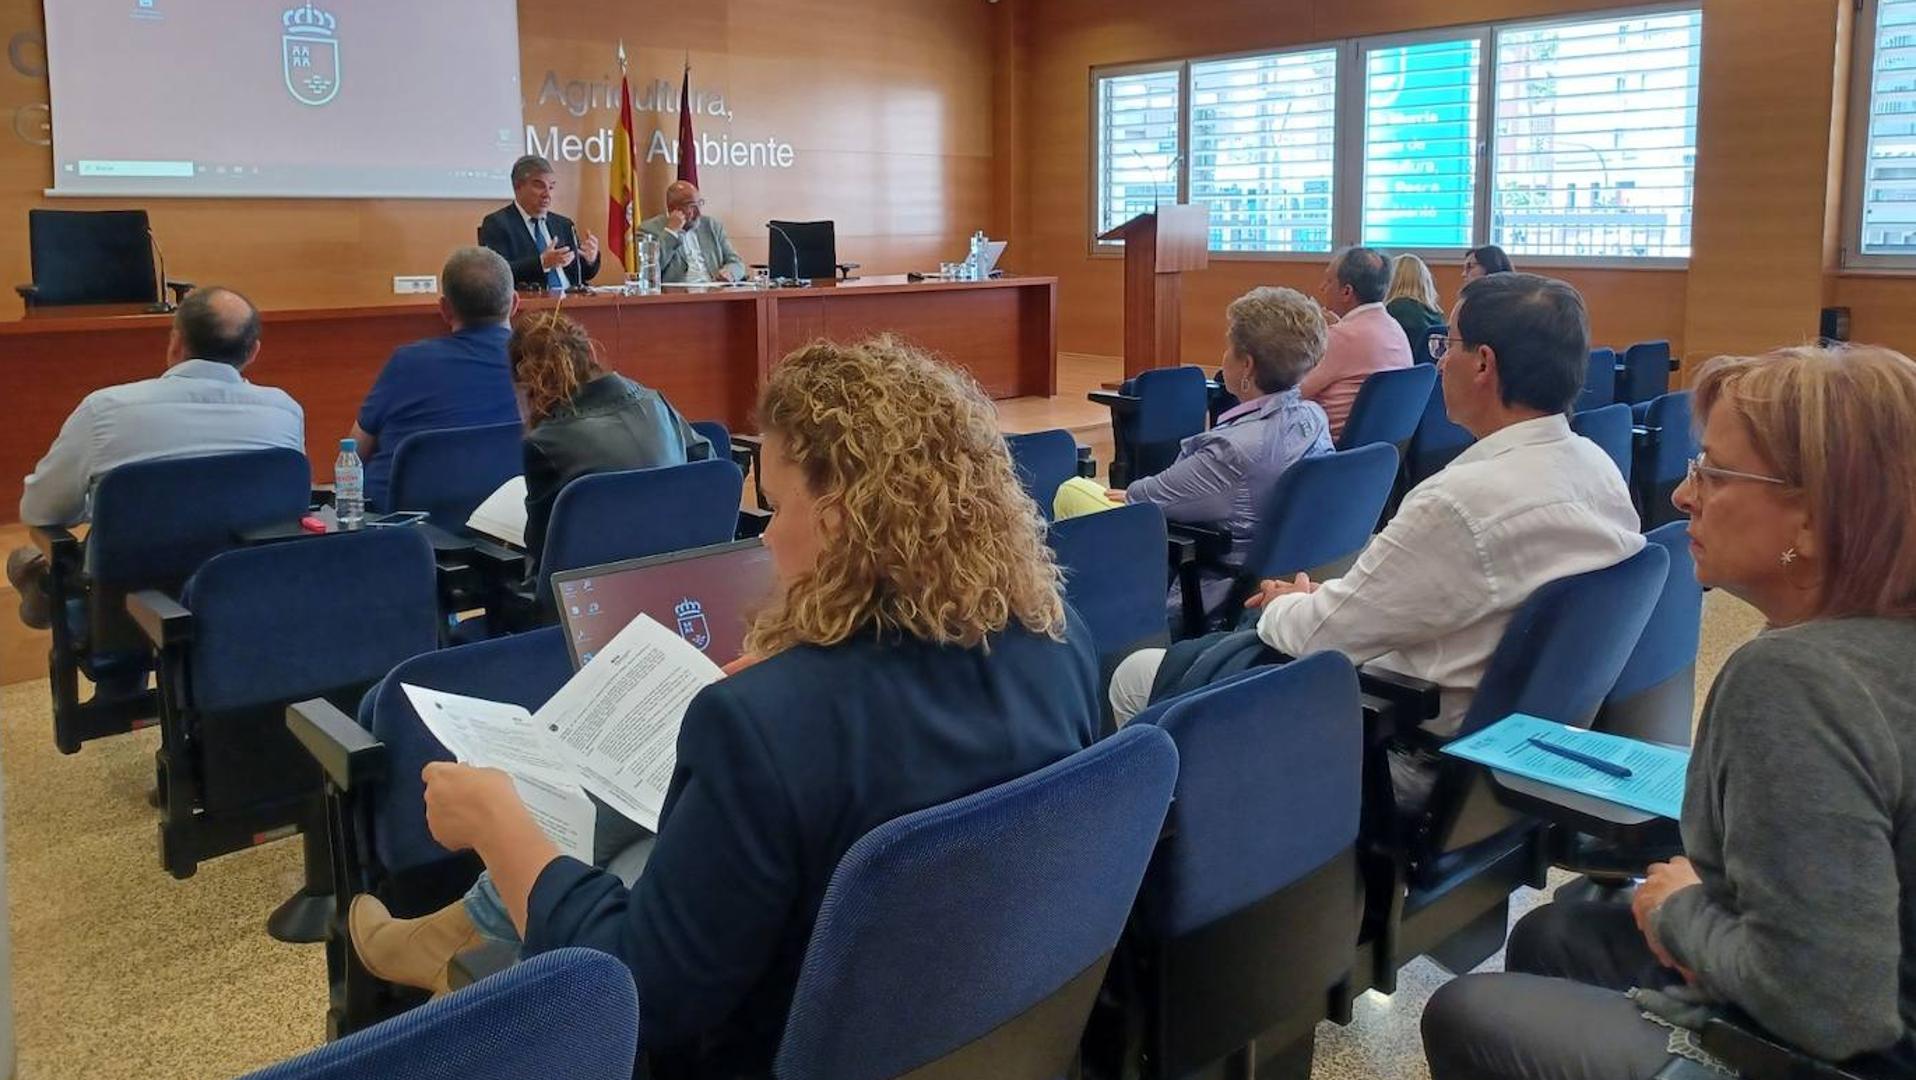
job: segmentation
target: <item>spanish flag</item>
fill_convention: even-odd
[[[621,69],[621,98],[610,163],[609,198],[609,218],[606,232],[607,248],[629,273],[633,268],[629,252],[638,217],[636,186],[636,166],[632,98],[626,73],[627,57],[621,40],[617,54]]]

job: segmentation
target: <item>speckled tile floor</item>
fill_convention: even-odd
[[[155,813],[143,800],[152,777],[153,732],[97,741],[68,758],[52,748],[46,684],[37,680],[0,688],[0,766],[4,767],[5,817],[20,1075],[25,1080],[96,1080],[229,1077],[318,1044],[323,1030],[324,964],[320,946],[286,946],[268,939],[262,926],[268,911],[299,884],[298,842],[285,841],[206,863],[192,880],[174,881],[158,866]],[[1395,996],[1366,996],[1351,1027],[1320,1030],[1315,1075],[1320,1080],[1425,1080],[1417,1023],[1422,1005],[1446,976],[1426,960],[1406,968]],[[1756,631],[1754,612],[1715,593],[1707,604],[1698,685],[1706,686],[1730,651]],[[1526,892],[1518,900],[1525,908],[1542,896]]]

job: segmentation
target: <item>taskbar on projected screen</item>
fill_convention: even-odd
[[[492,167],[456,169],[359,168],[340,166],[294,166],[176,160],[88,158],[60,160],[51,194],[123,196],[347,198],[504,198],[510,195],[509,160]]]

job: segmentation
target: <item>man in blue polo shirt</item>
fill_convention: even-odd
[[[369,507],[396,510],[386,505],[394,451],[407,436],[421,431],[518,421],[519,413],[508,369],[506,347],[517,302],[510,266],[501,256],[483,247],[465,247],[454,252],[442,268],[440,310],[452,333],[406,345],[395,350],[365,398],[353,431],[365,466],[365,490]]]

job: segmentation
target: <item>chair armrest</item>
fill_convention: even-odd
[[[36,284],[21,284],[15,286],[15,291],[29,308],[36,304],[39,290]]]
[[[1194,557],[1197,561],[1209,564],[1218,564],[1230,551],[1233,539],[1228,532],[1218,528],[1181,522],[1167,522],[1167,533],[1170,537],[1189,542],[1194,545]]]
[[[331,785],[341,791],[351,791],[354,786],[383,779],[386,765],[385,747],[365,729],[322,697],[288,705],[285,722],[289,731],[314,759]]]
[[[81,543],[66,526],[36,526],[29,528],[29,537],[34,547],[47,557],[50,562],[59,563],[70,561],[77,564],[81,550]]]
[[[497,541],[483,537],[474,537],[469,552],[474,565],[489,573],[515,575],[523,578],[527,554]]]
[[[1673,820],[1564,790],[1556,786],[1486,768],[1497,802],[1516,811],[1611,844],[1635,850],[1681,850],[1680,826]]]
[[[1077,476],[1089,479],[1095,479],[1097,475],[1097,461],[1091,447],[1079,443],[1076,447],[1075,467]]]
[[[1416,740],[1421,736],[1423,724],[1439,715],[1441,708],[1441,689],[1437,684],[1371,664],[1358,667],[1360,689],[1363,695],[1367,742],[1372,745],[1391,741]]]
[[[1134,395],[1128,395],[1115,391],[1099,389],[1087,392],[1087,400],[1105,406],[1118,415],[1129,415],[1138,409],[1141,399]]]
[[[1705,1051],[1736,1070],[1738,1074],[1751,1080],[1862,1080],[1858,1075],[1837,1065],[1815,1059],[1769,1035],[1740,1015],[1715,1017],[1705,1023],[1700,1040]]]
[[[196,287],[195,283],[178,280],[168,279],[164,282],[166,289],[173,291],[173,302],[176,304],[182,301],[188,293]]]
[[[735,533],[736,539],[747,539],[761,536],[769,525],[773,514],[769,511],[756,508],[741,508],[738,512],[738,522]]]
[[[488,940],[483,943],[456,954],[449,966],[448,977],[449,989],[456,991],[509,968],[516,962],[519,950],[517,946],[495,941]]]
[[[140,590],[126,597],[127,611],[135,623],[154,646],[164,649],[191,639],[193,615],[173,598],[158,590]]]

